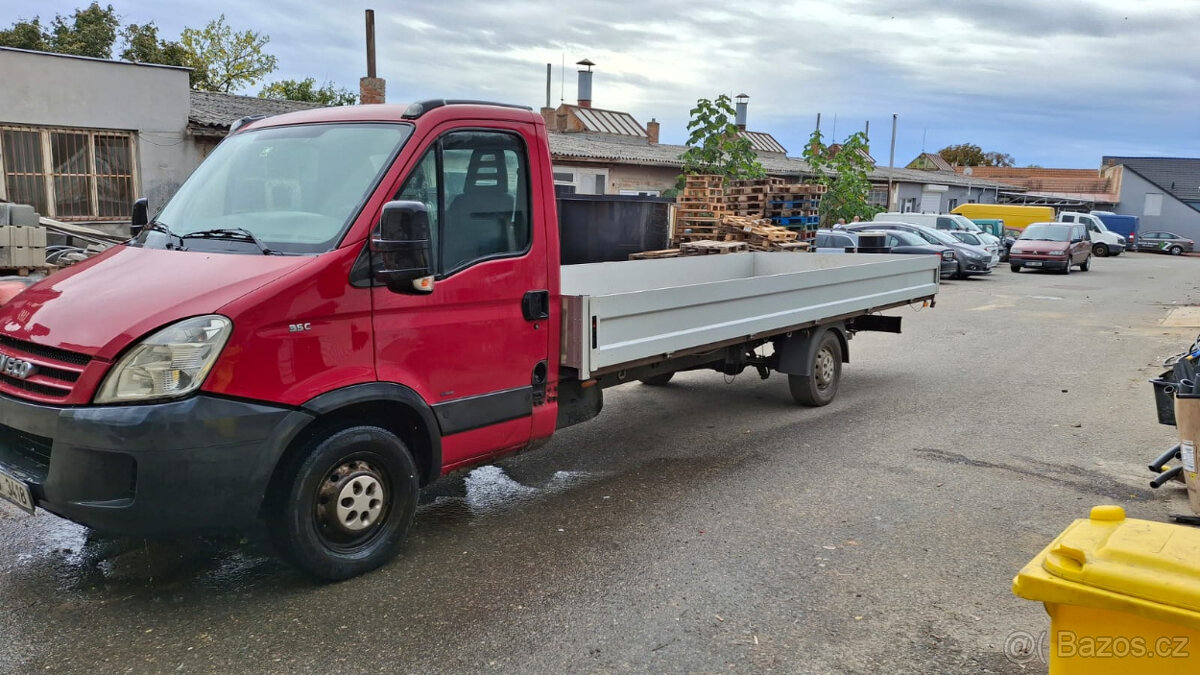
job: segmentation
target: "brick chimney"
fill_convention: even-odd
[[[657,119],[653,119],[645,125],[648,138],[650,144],[658,144],[659,142],[660,123],[655,120]]]
[[[556,111],[555,108],[549,106],[540,108],[540,113],[544,121],[548,131],[557,131]]]
[[[381,104],[386,102],[386,80],[376,77],[374,14],[372,9],[365,9],[367,58],[367,76],[360,79],[360,85],[359,104]]]

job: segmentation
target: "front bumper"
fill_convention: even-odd
[[[995,265],[994,259],[982,260],[972,260],[966,259],[962,261],[961,268],[962,273],[970,275],[977,275],[990,274]]]
[[[279,406],[200,395],[177,401],[133,406],[54,407],[31,403],[0,395],[0,468],[29,484],[36,506],[102,532],[116,535],[141,536],[201,530],[241,529],[257,517],[272,473],[286,445],[313,417],[307,413]]]
[[[1025,267],[1032,269],[1041,269],[1062,270],[1068,267],[1068,259],[1032,258],[1026,258],[1013,255],[1009,259],[1010,265]]]

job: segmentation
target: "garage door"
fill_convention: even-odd
[[[941,192],[923,191],[920,206],[918,211],[922,213],[940,213],[941,197]]]

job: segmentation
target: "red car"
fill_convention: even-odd
[[[1019,272],[1022,268],[1045,269],[1053,269],[1068,275],[1072,266],[1079,266],[1081,271],[1089,271],[1092,252],[1090,239],[1085,226],[1079,224],[1056,222],[1032,223],[1025,228],[1010,250],[1009,260],[1012,273]]]

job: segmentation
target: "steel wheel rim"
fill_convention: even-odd
[[[826,348],[822,348],[818,353],[815,360],[814,369],[814,373],[817,385],[819,389],[828,389],[832,384],[834,379],[835,363],[830,349]]]
[[[342,460],[329,470],[318,485],[313,515],[316,531],[327,544],[334,548],[354,548],[371,540],[381,529],[390,511],[392,498],[385,473],[376,465],[363,459]]]

